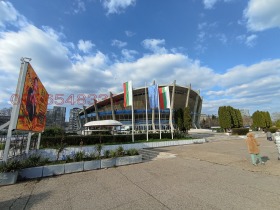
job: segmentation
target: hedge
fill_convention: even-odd
[[[43,137],[42,136],[40,145],[44,148],[49,147],[56,147],[62,143],[66,143],[68,147],[69,146],[79,146],[81,141],[83,142],[83,145],[92,145],[101,143],[104,144],[116,143],[117,144],[126,143],[130,143],[132,142],[132,138],[131,134],[126,134],[128,135],[104,135],[94,136],[90,135],[86,136],[67,136],[61,137],[63,136],[49,137]],[[145,140],[146,138],[146,134],[135,134],[134,136],[134,140],[137,141]],[[149,135],[149,139],[158,139],[160,138],[159,133],[150,133]],[[161,133],[162,139],[171,139],[171,134],[169,133]],[[63,142],[61,142],[61,141],[64,137]]]
[[[273,133],[277,132],[278,128],[276,127],[270,127],[268,130],[272,133]]]
[[[249,132],[249,128],[232,128],[232,135],[245,135]]]

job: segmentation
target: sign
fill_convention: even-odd
[[[20,105],[16,125],[16,130],[21,130],[37,132],[41,132],[44,130],[46,122],[46,116],[48,101],[48,93],[34,70],[30,64],[31,63],[27,63],[27,68],[25,72],[24,70],[23,77],[24,81],[23,85],[22,94],[20,98],[19,96],[20,101]]]

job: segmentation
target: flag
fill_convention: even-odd
[[[128,81],[128,82],[123,83],[124,95],[124,107],[131,106],[132,106],[132,81]]]
[[[149,99],[150,108],[153,109],[158,108],[158,85],[152,85],[148,87],[148,91]]]
[[[170,97],[169,88],[168,86],[166,87],[162,87],[158,89],[159,91],[159,98],[160,108],[163,109],[170,108]]]

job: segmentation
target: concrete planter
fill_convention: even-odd
[[[0,186],[7,185],[15,184],[17,180],[18,176],[18,171],[14,171],[16,172],[8,172],[0,173]]]
[[[64,172],[65,174],[77,172],[83,171],[84,163],[83,161],[79,162],[67,163],[65,165],[65,172]]]
[[[90,161],[84,161],[84,171],[94,170],[96,169],[100,169],[101,165],[101,160],[94,160]]]
[[[65,165],[63,164],[60,164],[56,165],[52,165],[44,166],[43,169],[43,177],[52,176],[64,174],[65,169]]]
[[[108,159],[101,159],[101,168],[107,168],[114,167],[116,164],[116,158],[110,158]]]
[[[116,166],[120,166],[125,165],[134,164],[142,162],[142,155],[138,155],[134,156],[130,156],[118,157],[116,159]]]
[[[28,179],[41,178],[43,173],[43,166],[38,166],[40,167],[36,167],[21,169],[19,172],[19,179]]]

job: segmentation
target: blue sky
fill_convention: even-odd
[[[63,94],[65,100],[72,94],[75,99],[81,94],[95,94],[99,99],[104,94],[122,92],[122,82],[132,80],[135,87],[140,87],[155,80],[160,84],[170,84],[175,80],[178,85],[184,86],[191,83],[193,88],[200,91],[203,98],[203,106],[202,113],[211,114],[216,114],[219,106],[229,105],[239,109],[249,109],[251,114],[257,110],[273,112],[279,112],[280,82],[280,5],[279,0],[178,0],[67,0],[44,1],[31,0],[0,1],[0,108],[9,107],[11,95],[15,92],[21,57],[28,57],[32,58],[31,64],[44,84],[49,93],[54,95]],[[77,104],[64,103],[68,108],[75,107],[82,107]]]

